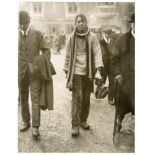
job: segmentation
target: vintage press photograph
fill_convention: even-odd
[[[34,152],[41,153],[135,153],[135,2],[67,2],[23,1],[19,3],[18,18],[18,100],[18,152],[23,153],[30,153]]]

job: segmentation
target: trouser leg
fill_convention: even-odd
[[[73,82],[73,86],[72,95],[71,110],[72,120],[71,124],[72,122],[72,127],[80,126],[81,121],[80,120],[81,107],[82,97],[82,77],[79,75],[74,75]]]
[[[113,101],[114,97],[114,79],[111,74],[108,75],[109,79],[109,86],[108,99],[109,101]]]
[[[19,87],[20,97],[21,113],[22,119],[25,124],[30,124],[30,118],[29,105],[28,101],[29,93],[29,79],[27,73],[26,74],[22,82],[21,82]]]
[[[40,109],[38,104],[39,100],[41,85],[41,81],[38,79],[31,79],[30,82],[30,91],[31,95],[32,107],[32,126],[35,127],[39,127],[40,125]]]
[[[91,84],[89,80],[85,77],[83,77],[83,82],[82,80],[83,86],[82,84],[83,88],[83,92],[82,90],[83,94],[82,93],[83,97],[81,110],[81,114],[80,119],[81,117],[81,122],[86,122],[89,114],[90,106],[90,102],[91,88]]]
[[[101,74],[103,81],[104,85],[106,82],[106,80],[108,76],[108,73],[106,68],[104,68],[101,70]]]
[[[131,88],[129,92],[130,106],[130,110],[132,113],[132,115],[135,115],[135,88],[134,83],[131,83]]]

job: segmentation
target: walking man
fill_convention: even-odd
[[[85,15],[83,14],[78,14],[75,19],[75,27],[76,27],[71,36],[68,42],[67,47],[65,61],[64,70],[67,76],[67,88],[72,91],[72,104],[71,108],[72,122],[71,120],[72,126],[72,136],[75,137],[79,135],[79,129],[80,125],[83,129],[89,130],[90,128],[89,124],[87,124],[87,119],[89,114],[90,102],[90,95],[93,90],[93,81],[95,77],[101,79],[100,71],[103,66],[102,57],[102,56],[99,43],[97,38],[95,34],[91,32],[87,25],[87,20]],[[96,76],[95,74],[96,71]]]
[[[28,130],[30,126],[30,114],[28,100],[29,102],[29,86],[30,88],[31,99],[32,105],[32,126],[33,128],[32,133],[33,137],[38,137],[40,133],[39,134],[40,120],[40,109],[38,104],[41,86],[41,80],[38,76],[31,74],[30,69],[30,65],[33,61],[35,57],[39,55],[40,50],[44,51],[49,50],[46,45],[46,43],[43,36],[42,35],[40,31],[34,30],[30,28],[30,17],[27,11],[20,11],[19,14],[19,44],[18,55],[18,59],[19,67],[18,65],[19,81],[19,86],[21,106],[21,112],[23,123],[24,124],[20,127],[20,131],[23,132]]]
[[[112,73],[113,73],[115,79],[119,84],[121,87],[122,92],[121,95],[121,100],[118,112],[117,125],[117,131],[120,131],[125,114],[129,113],[131,111],[134,116],[135,108],[135,16],[133,13],[128,21],[129,22],[130,22],[131,27],[130,31],[120,37],[117,43],[117,49],[116,47],[111,58]]]
[[[106,82],[107,76],[109,81],[109,85],[108,100],[109,104],[113,105],[114,103],[113,98],[114,100],[114,79],[111,73],[110,66],[110,58],[112,51],[115,47],[115,43],[113,39],[112,39],[110,35],[111,35],[112,31],[111,29],[106,29],[102,31],[102,36],[103,36],[101,40],[100,39],[100,43],[102,54],[103,61],[104,67],[104,71],[103,69],[102,75],[104,80],[104,84]]]

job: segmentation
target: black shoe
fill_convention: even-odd
[[[38,140],[40,137],[39,127],[33,127],[32,132],[32,137],[36,140]]]
[[[23,132],[27,131],[30,127],[30,124],[28,124],[24,123],[20,128],[20,131]]]
[[[72,137],[77,137],[79,134],[79,127],[73,127],[72,130]]]
[[[82,122],[81,125],[82,128],[86,130],[89,130],[90,129],[90,125],[85,122]]]

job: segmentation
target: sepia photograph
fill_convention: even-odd
[[[136,116],[135,109],[135,22],[136,15],[135,12],[135,2],[109,2],[104,1],[84,2],[74,1],[70,2],[28,1],[19,1],[18,6],[18,77],[18,83],[17,87],[18,91],[17,99],[18,109],[18,141],[18,153],[135,153],[135,120]]]

